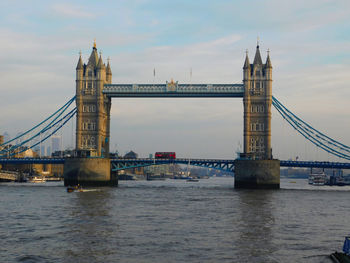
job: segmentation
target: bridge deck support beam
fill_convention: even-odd
[[[64,182],[65,186],[74,186],[79,184],[83,186],[118,186],[118,180],[115,176],[111,175],[111,166],[109,158],[69,158],[65,160],[64,169]]]
[[[258,189],[280,189],[280,160],[235,160],[235,188]]]

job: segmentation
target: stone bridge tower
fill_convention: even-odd
[[[271,114],[272,92],[272,65],[268,53],[265,65],[262,61],[259,48],[259,45],[257,45],[255,56],[253,64],[249,63],[248,53],[246,57],[243,69],[244,97],[243,96],[244,114],[244,156],[253,159],[258,159],[263,160],[272,159],[271,138]]]
[[[77,108],[76,129],[76,153],[73,158],[66,158],[64,166],[64,184],[67,186],[75,186],[79,184],[83,186],[114,186],[118,184],[118,178],[111,175],[111,166],[109,157],[110,119],[110,109],[111,103],[110,99],[102,93],[104,84],[110,84],[112,80],[112,75],[109,61],[107,66],[103,63],[101,53],[99,57],[95,42],[87,64],[84,64],[80,55],[76,69],[76,104]]]
[[[76,69],[76,102],[77,108],[76,131],[76,150],[86,150],[90,152],[90,156],[101,157],[108,157],[109,153],[109,147],[110,129],[109,125],[110,121],[110,112],[111,100],[101,93],[105,84],[110,84],[112,81],[112,74],[109,62],[109,60],[107,66],[103,63],[101,54],[98,56],[96,45],[95,41],[87,64],[84,64],[80,55]]]
[[[262,62],[258,43],[253,63],[251,65],[247,53],[243,69],[244,97],[243,95],[244,117],[244,152],[239,159],[235,160],[235,188],[280,188],[280,161],[272,159],[271,136],[271,115],[272,93],[272,65],[268,53],[265,65]]]

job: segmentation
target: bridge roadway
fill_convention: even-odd
[[[234,168],[234,163],[235,159],[190,159],[186,158],[166,159],[159,159],[141,158],[139,159],[111,159],[112,170],[115,171],[127,169],[132,168],[149,166],[154,165],[169,164],[173,163],[180,164],[186,164],[203,167],[217,169],[230,172],[233,172]],[[313,168],[322,168],[345,169],[350,169],[350,162],[346,163],[336,162],[303,161],[288,161],[280,160],[280,167],[290,167]],[[64,164],[65,158],[0,158],[0,164]]]

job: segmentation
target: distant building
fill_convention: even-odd
[[[39,145],[40,149],[40,155],[42,156],[46,156],[46,149],[45,145],[41,145],[41,148]]]
[[[161,165],[158,165],[148,166],[144,168],[145,173],[153,175],[160,176],[172,177],[178,173],[181,169],[179,165],[175,164],[165,164]]]
[[[33,150],[35,152],[39,155],[40,155],[40,146],[38,145],[34,147]]]
[[[10,140],[11,138],[8,132],[6,132],[3,134],[4,140],[4,142],[6,142]]]
[[[48,146],[46,149],[46,155],[44,156],[51,156],[52,152],[51,150],[51,146]]]
[[[134,159],[138,158],[138,154],[132,151],[131,151],[126,154],[124,156],[125,159]]]
[[[62,137],[58,135],[55,135],[51,136],[51,152],[54,153],[54,152],[62,150],[61,149],[61,147]]]

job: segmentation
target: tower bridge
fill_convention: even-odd
[[[350,147],[339,142],[318,131],[292,113],[272,95],[272,63],[268,52],[265,63],[262,62],[259,45],[257,45],[253,63],[250,63],[247,53],[243,67],[243,81],[239,83],[217,84],[184,84],[172,80],[162,84],[113,84],[111,67],[108,60],[107,66],[103,61],[102,56],[97,53],[96,43],[94,43],[89,59],[84,64],[80,53],[76,69],[76,95],[47,119],[21,135],[26,135],[47,121],[50,122],[45,127],[28,139],[17,145],[13,146],[7,144],[19,138],[17,137],[5,143],[0,144],[0,164],[9,163],[64,163],[65,185],[116,185],[118,180],[111,175],[111,170],[116,171],[129,168],[170,163],[187,163],[189,159],[161,160],[157,159],[109,159],[110,129],[110,113],[112,98],[243,98],[243,152],[237,160],[200,159],[190,159],[191,164],[199,166],[225,170],[235,172],[235,187],[242,188],[279,188],[280,182],[280,166],[289,167],[312,167],[350,169],[350,163],[299,161],[280,161],[273,158],[271,144],[271,106],[272,104],[285,120],[299,133],[315,145],[333,155],[350,161]],[[51,136],[68,122],[76,114],[76,148],[74,158],[25,158],[19,159],[11,157],[26,150],[25,143],[31,143],[30,149],[34,147]],[[77,107],[66,114],[67,109],[75,101]],[[39,135],[41,140],[36,141]],[[43,132],[45,136],[41,139]]]
[[[271,136],[272,73],[272,66],[269,54],[267,55],[266,62],[262,62],[259,45],[257,45],[253,64],[249,62],[248,53],[246,56],[243,68],[243,83],[231,84],[180,84],[172,80],[163,84],[112,84],[112,73],[110,63],[104,64],[101,53],[99,57],[95,42],[88,61],[85,65],[80,54],[76,69],[76,102],[77,108],[76,131],[76,150],[81,151],[89,151],[89,155],[93,158],[68,159],[65,168],[65,184],[108,184],[114,181],[110,176],[109,148],[110,136],[110,111],[112,98],[123,98],[127,97],[142,98],[243,98],[244,116],[244,128],[243,132],[244,146],[243,159],[236,162],[235,167],[236,175],[235,186],[238,187],[279,188],[279,160],[272,160]]]

